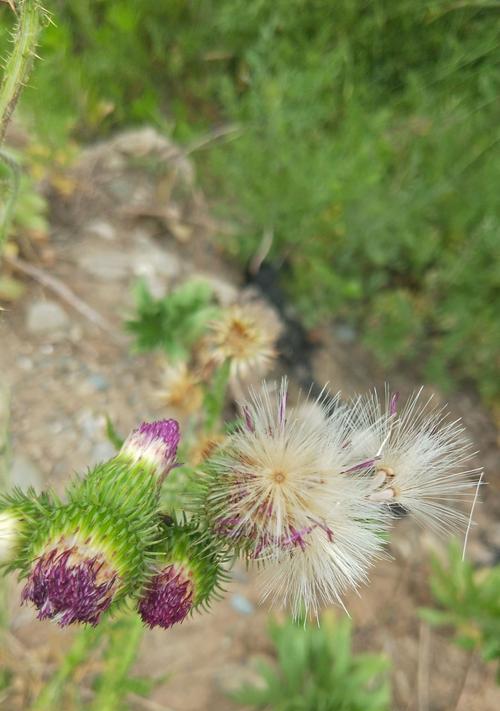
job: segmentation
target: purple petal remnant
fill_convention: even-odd
[[[356,464],[349,468],[342,471],[343,474],[359,471],[364,469],[368,469],[374,466],[379,457],[375,457],[363,461],[357,464]]]
[[[101,554],[97,553],[91,556],[79,553],[77,546],[70,548],[55,548],[43,554],[36,562],[21,596],[22,603],[32,602],[38,611],[38,619],[55,619],[61,627],[77,622],[96,625],[101,615],[111,604],[118,582],[118,575],[107,563]]]
[[[160,477],[165,477],[175,465],[177,449],[180,438],[180,430],[178,422],[172,419],[146,423],[142,423],[139,428],[132,431],[123,445],[121,452],[132,458],[134,462],[145,460],[149,461],[157,470]]]
[[[245,417],[245,423],[246,427],[249,432],[254,432],[255,430],[255,425],[251,414],[249,409],[246,405],[243,409],[244,419]]]
[[[167,629],[179,622],[183,621],[190,611],[193,605],[194,587],[192,579],[184,568],[177,564],[171,564],[166,567],[153,578],[147,590],[138,605],[139,612],[144,623],[151,628],[157,626]]]
[[[389,407],[389,412],[390,416],[395,416],[397,413],[397,404],[400,396],[400,392],[396,392],[392,396],[390,400]]]

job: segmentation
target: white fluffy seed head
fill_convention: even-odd
[[[244,381],[252,374],[256,374],[262,377],[269,370],[276,355],[275,345],[277,332],[276,324],[271,323],[269,315],[257,305],[248,304],[243,306],[236,305],[229,308],[222,314],[221,318],[211,324],[211,331],[207,340],[209,359],[220,365],[229,359],[231,378]]]
[[[440,534],[466,528],[469,518],[469,511],[478,483],[480,470],[470,468],[474,453],[460,420],[451,421],[445,408],[433,405],[432,398],[424,399],[420,390],[412,395],[404,407],[398,409],[395,396],[391,397],[386,390],[385,403],[374,393],[366,398],[360,398],[352,404],[358,421],[358,431],[370,432],[369,436],[359,440],[353,437],[353,450],[359,457],[379,455],[373,470],[373,488],[371,499],[383,505],[398,503],[417,518],[419,522]]]
[[[13,511],[7,510],[0,512],[0,564],[7,563],[11,561],[15,556],[17,547],[19,543],[22,529],[22,522],[18,515]]]
[[[383,547],[380,506],[369,500],[371,480],[364,472],[349,473],[354,464],[349,443],[349,424],[353,418],[347,409],[339,405],[338,398],[321,398],[314,407],[322,410],[311,417],[311,407],[306,403],[296,408],[287,408],[287,381],[282,381],[280,391],[273,393],[267,385],[242,406],[245,427],[229,437],[223,453],[214,461],[215,483],[207,497],[213,530],[244,550],[248,558],[263,564],[265,569],[264,594],[274,600],[285,600],[297,615],[304,607],[315,612],[321,603],[341,602],[342,593],[366,580],[368,566]]]
[[[200,409],[203,401],[203,392],[199,378],[185,362],[182,361],[178,363],[165,363],[163,370],[161,387],[156,396],[158,401],[163,405],[173,409],[182,414],[190,414]]]

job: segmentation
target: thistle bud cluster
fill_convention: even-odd
[[[178,423],[172,419],[151,423],[144,423],[129,435],[117,456],[93,469],[83,478],[71,482],[64,502],[52,495],[36,496],[32,490],[26,494],[16,491],[0,502],[0,562],[11,569],[17,569],[26,580],[21,596],[22,603],[31,603],[37,611],[39,619],[51,619],[63,626],[74,623],[97,624],[104,613],[130,598],[135,599],[140,610],[154,607],[155,615],[145,615],[146,624],[167,626],[181,620],[193,609],[204,602],[214,589],[219,578],[219,562],[215,553],[207,557],[206,550],[196,544],[197,533],[194,526],[180,525],[172,521],[167,525],[160,509],[160,486],[175,464],[180,435]],[[164,581],[168,576],[159,566],[160,561],[175,570],[168,594],[164,594]]]
[[[143,424],[129,435],[118,454],[70,483],[64,501],[51,494],[16,491],[0,500],[0,563],[26,580],[20,601],[34,606],[40,619],[51,619],[63,626],[75,623],[97,624],[103,615],[131,600],[146,626],[167,629],[210,604],[227,578],[227,566],[239,557],[261,569],[263,597],[290,606],[295,614],[305,609],[316,614],[321,604],[342,603],[345,593],[366,581],[373,562],[382,555],[397,512],[405,511],[426,527],[442,533],[466,527],[470,518],[462,505],[475,497],[479,471],[469,468],[473,453],[459,421],[448,421],[446,412],[423,400],[420,391],[401,408],[397,395],[387,392],[383,402],[374,394],[345,402],[338,395],[289,406],[286,379],[276,391],[266,385],[241,404],[241,423],[213,442],[199,462],[189,513],[162,510],[160,489],[176,465],[181,432],[175,419]]]

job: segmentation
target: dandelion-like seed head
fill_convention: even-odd
[[[188,366],[185,362],[181,362],[173,364],[169,364],[164,367],[161,388],[157,395],[159,401],[163,404],[179,412],[189,414],[200,409],[203,399],[203,392],[201,387],[199,378]]]
[[[133,463],[144,461],[154,468],[160,478],[165,477],[175,465],[177,449],[180,439],[180,430],[178,422],[172,419],[168,419],[149,423],[144,423],[130,433],[122,446],[121,453],[129,458]]]
[[[445,408],[433,405],[432,398],[424,399],[421,390],[411,396],[403,407],[399,407],[397,395],[391,395],[387,391],[384,404],[375,393],[367,398],[359,398],[354,406],[360,429],[370,429],[370,439],[352,443],[360,458],[374,452],[378,455],[373,466],[371,499],[384,505],[398,504],[415,516],[420,523],[438,533],[464,529],[469,521],[469,513],[461,510],[461,503],[472,502],[478,483],[480,470],[469,468],[474,454],[472,446],[465,434],[465,428],[459,420],[451,421]]]
[[[101,616],[109,607],[120,585],[120,580],[118,574],[104,552],[90,541],[82,541],[77,535],[68,538],[62,537],[55,543],[46,547],[42,553],[35,561],[27,582],[22,592],[21,599],[23,603],[31,602],[38,611],[38,619],[49,619],[57,621],[62,626],[77,623],[97,624]]]
[[[228,437],[224,452],[213,461],[213,482],[207,494],[207,508],[213,531],[231,546],[242,549],[248,557],[266,566],[265,594],[275,600],[287,599],[296,614],[304,606],[315,611],[320,603],[340,602],[343,593],[363,581],[372,559],[382,549],[381,520],[377,505],[368,500],[368,479],[363,471],[354,476],[350,472],[353,462],[348,440],[349,413],[339,405],[337,398],[323,398],[316,404],[324,411],[324,417],[309,417],[310,408],[289,408],[287,402],[287,386],[284,380],[277,394],[272,395],[267,385],[242,406],[245,427]]]
[[[225,436],[217,433],[213,433],[205,435],[203,434],[199,437],[190,451],[189,456],[189,463],[193,466],[197,466],[210,459],[223,444],[225,440]]]
[[[230,360],[231,377],[245,380],[250,373],[264,375],[269,369],[276,355],[275,346],[275,336],[276,330],[271,327],[264,311],[255,304],[251,304],[244,306],[233,306],[226,310],[220,319],[212,323],[211,332],[208,338],[208,349],[211,359],[218,365]]]

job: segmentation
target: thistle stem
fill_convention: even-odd
[[[230,360],[228,359],[216,372],[214,376],[210,388],[206,391],[204,404],[205,414],[205,421],[204,426],[206,432],[212,432],[214,428],[219,421],[223,412],[229,379],[230,373]]]
[[[15,4],[19,18],[15,32],[12,51],[5,61],[2,82],[0,89],[0,145],[3,141],[8,123],[17,103],[22,88],[26,83],[30,73],[43,17],[45,13],[38,0],[22,0]]]

